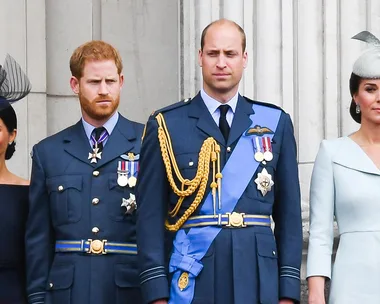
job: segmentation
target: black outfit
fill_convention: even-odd
[[[0,187],[0,304],[22,304],[27,303],[26,298],[26,286],[24,249],[24,244],[25,228],[28,211],[28,198],[29,186],[19,185],[5,185],[3,183]]]

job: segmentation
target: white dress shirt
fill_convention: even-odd
[[[107,131],[109,136],[110,136],[118,121],[119,115],[118,111],[116,111],[108,120],[103,126]],[[95,127],[85,121],[82,116],[82,123],[86,134],[90,144],[90,146],[92,146],[91,137],[92,133],[95,128]],[[105,146],[105,145],[108,140],[108,138],[105,138],[107,139],[103,142],[103,146]]]
[[[223,104],[218,101],[207,95],[203,89],[202,88],[200,93],[203,100],[205,104],[213,118],[218,127],[219,125],[220,111],[218,107]],[[226,118],[229,125],[231,127],[234,114],[235,114],[238,98],[238,93],[236,93],[227,103],[223,103],[230,106],[230,108],[227,113]]]

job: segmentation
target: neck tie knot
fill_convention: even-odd
[[[103,148],[103,142],[107,139],[108,135],[108,133],[106,129],[102,126],[102,127],[95,128],[92,133],[92,137],[91,138],[93,145],[94,149],[95,147],[99,148],[99,150],[100,152]]]
[[[106,132],[106,129],[102,126],[100,127],[98,127],[93,130],[94,137],[96,141],[98,141],[101,135],[105,130]]]
[[[219,107],[219,108],[221,116],[227,117],[226,116],[226,115],[228,111],[230,108],[230,106],[228,105],[222,105],[220,106]]]

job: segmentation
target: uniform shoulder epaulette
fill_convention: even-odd
[[[278,109],[282,111],[285,111],[282,108],[276,105],[271,103],[265,102],[254,100],[251,99],[245,96],[244,97],[245,99],[250,102],[253,103],[260,105],[261,105],[273,108]]]
[[[154,116],[158,114],[158,113],[162,113],[170,111],[177,108],[181,107],[190,103],[192,99],[191,98],[187,98],[175,103],[160,109],[155,111],[150,115],[153,116]]]

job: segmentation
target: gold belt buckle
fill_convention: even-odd
[[[228,224],[225,226],[229,227],[234,228],[239,228],[246,227],[246,224],[244,224],[244,217],[245,213],[240,213],[235,212],[231,213],[226,213],[228,217]]]
[[[105,248],[105,242],[106,244],[107,240],[96,240],[88,239],[89,243],[89,249],[88,253],[91,254],[104,254],[108,253],[106,252],[104,246]]]

